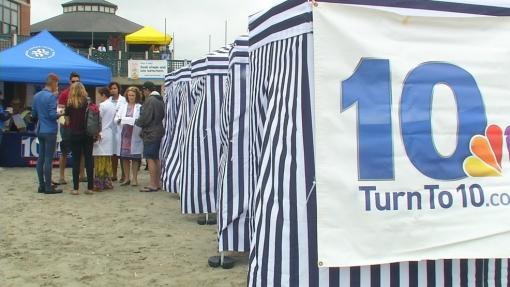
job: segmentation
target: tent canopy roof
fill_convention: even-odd
[[[127,44],[146,44],[163,45],[167,45],[171,43],[172,39],[170,35],[162,33],[154,28],[149,26],[146,26],[141,29],[133,33],[126,36],[125,38]]]
[[[57,74],[61,82],[66,82],[71,72],[79,72],[81,81],[87,85],[99,86],[108,84],[111,80],[112,73],[110,68],[101,65],[87,59],[74,52],[59,41],[46,30],[14,47],[0,52],[0,81],[32,83],[44,83],[49,73]]]

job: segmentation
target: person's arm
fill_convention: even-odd
[[[123,104],[119,104],[119,109],[117,110],[116,111],[114,118],[114,123],[118,125],[120,125],[120,123],[122,118],[123,108]]]
[[[49,112],[49,117],[52,119],[56,120],[59,118],[59,114],[57,112],[57,99],[55,96],[51,96],[48,102],[48,104],[47,108]]]
[[[135,125],[140,127],[143,128],[148,126],[151,120],[153,111],[153,108],[150,100],[147,100],[146,104],[145,104],[141,110],[140,115],[140,117],[135,121]]]

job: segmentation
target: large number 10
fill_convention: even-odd
[[[401,134],[407,155],[414,166],[422,173],[430,178],[442,180],[452,180],[464,178],[463,161],[469,154],[469,146],[472,136],[483,133],[487,124],[486,114],[482,97],[475,80],[469,72],[452,64],[441,62],[429,62],[421,65],[410,72],[405,81],[399,107]],[[342,83],[341,112],[357,103],[358,155],[358,171],[360,180],[391,180],[395,177],[394,164],[392,126],[392,118],[391,114],[392,104],[390,62],[386,59],[362,59],[353,75]],[[433,89],[436,84],[444,84],[449,86],[453,92],[457,106],[457,145],[454,153],[449,156],[443,156],[437,150],[433,141],[431,118],[432,110]]]

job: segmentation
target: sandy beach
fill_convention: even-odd
[[[239,261],[233,269],[227,270],[210,268],[207,263],[208,256],[217,255],[216,226],[199,226],[196,222],[197,216],[187,216],[181,215],[177,196],[166,192],[142,193],[135,187],[120,187],[117,182],[114,190],[90,195],[73,196],[69,194],[71,187],[71,169],[66,170],[67,182],[62,195],[38,195],[35,168],[4,168],[0,173],[0,286],[196,286],[246,286],[247,256],[234,255]],[[148,183],[147,172],[141,171],[140,184]],[[53,178],[57,178],[58,171],[54,169]],[[85,188],[87,184],[81,183],[81,189]]]

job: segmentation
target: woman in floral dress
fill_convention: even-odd
[[[125,93],[127,103],[121,105],[118,110],[115,117],[115,122],[119,125],[117,129],[121,131],[118,135],[117,142],[120,142],[118,153],[120,156],[123,167],[126,177],[125,181],[120,184],[123,186],[129,185],[138,186],[138,173],[141,161],[141,156],[143,149],[143,144],[140,135],[141,129],[133,124],[140,115],[141,107],[140,101],[141,97],[141,93],[139,89],[135,87],[129,87]],[[132,177],[130,180],[130,171],[132,171]]]

